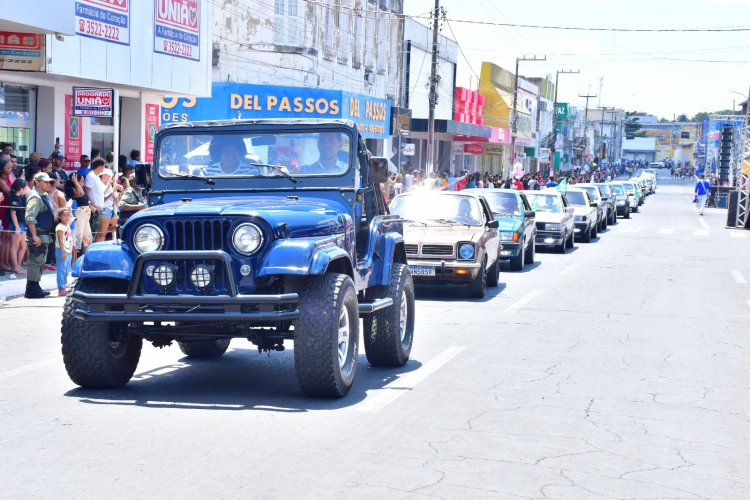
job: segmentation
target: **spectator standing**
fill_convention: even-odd
[[[27,284],[25,294],[25,298],[42,298],[48,295],[39,285],[42,274],[48,247],[52,240],[50,235],[54,229],[54,223],[55,215],[48,197],[48,193],[52,188],[52,181],[46,173],[40,172],[34,177],[35,185],[34,190],[30,192],[27,201],[25,219],[27,230],[27,239],[29,246],[29,262],[27,276]]]
[[[146,204],[142,194],[142,186],[136,184],[134,173],[129,180],[130,187],[125,190],[119,203],[120,217],[120,223],[122,224],[138,211],[146,208]]]
[[[81,155],[79,159],[80,165],[78,172],[84,180],[91,171],[90,167],[91,161],[88,155]]]
[[[136,149],[132,149],[130,153],[130,158],[127,162],[127,165],[132,166],[134,169],[137,164],[141,162],[141,153],[140,151]]]
[[[0,159],[0,194],[4,195],[0,204],[0,269],[3,271],[11,271],[12,266],[10,254],[11,250],[12,235],[8,230],[10,221],[9,212],[9,204],[11,196],[11,187],[15,179],[12,170],[12,163],[6,159]]]
[[[15,180],[11,187],[10,208],[10,228],[12,240],[10,248],[10,259],[13,272],[20,274],[26,274],[21,266],[27,250],[26,236],[25,215],[26,197],[30,190],[25,179],[20,178]]]
[[[95,241],[105,241],[108,233],[112,232],[113,238],[116,238],[116,230],[118,218],[117,211],[119,192],[122,188],[122,186],[115,184],[113,174],[108,168],[104,168],[99,174],[101,180],[105,187],[104,197],[104,201],[101,214],[100,225]]]
[[[82,254],[93,240],[90,223],[91,213],[88,197],[83,187],[84,179],[79,173],[75,172],[71,174],[69,179],[65,186],[65,194],[67,199],[72,201],[76,204],[75,215],[75,245],[74,254],[79,250]]]
[[[58,296],[63,296],[67,295],[67,291],[66,287],[71,265],[71,254],[73,247],[73,234],[70,226],[71,218],[71,210],[68,208],[61,208],[58,213],[59,222],[55,228],[56,236],[56,244],[55,253],[56,257],[57,277]]]
[[[62,153],[55,152],[50,155],[50,159],[52,167],[52,173],[48,174],[52,179],[57,178],[57,188],[62,190],[66,181],[68,180],[68,175],[65,171],[63,167],[64,167],[65,157]]]
[[[705,180],[705,175],[701,174],[699,179],[695,186],[694,192],[698,199],[698,212],[700,216],[704,215],[704,210],[707,198],[711,191],[711,186],[709,182]]]
[[[100,178],[101,173],[105,167],[105,161],[101,158],[93,159],[91,172],[85,177],[84,186],[84,191],[87,196],[91,212],[90,223],[90,227],[96,241],[103,241],[103,234],[100,240],[99,234],[100,230],[100,221],[104,204],[104,199],[105,187]],[[110,222],[107,219],[106,225],[102,228],[105,234]]]

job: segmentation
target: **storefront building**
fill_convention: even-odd
[[[146,161],[158,117],[155,107],[165,93],[192,96],[207,96],[211,89],[211,11],[206,0],[40,0],[33,2],[15,2],[12,9],[4,9],[0,29],[0,141],[11,143],[22,163],[34,150],[48,156],[57,144],[66,156],[68,168],[75,168],[78,157],[96,148],[104,155],[110,152],[127,154],[132,149],[140,149]],[[76,117],[73,105],[74,87],[99,89],[88,98],[82,92]]]

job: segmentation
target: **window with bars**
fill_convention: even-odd
[[[337,58],[339,63],[346,64],[348,60],[350,49],[351,29],[350,18],[350,2],[346,0],[342,3],[342,0],[337,0],[339,7],[339,40]]]
[[[302,46],[303,38],[303,24],[300,13],[301,9],[299,4],[299,0],[275,0],[274,9],[274,43],[278,45],[292,46],[297,47]]]

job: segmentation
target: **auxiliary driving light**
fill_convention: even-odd
[[[212,284],[213,278],[213,267],[203,264],[197,264],[193,269],[190,274],[190,279],[194,286],[201,289],[206,288]]]
[[[176,269],[170,264],[160,264],[154,267],[152,277],[157,284],[163,287],[167,287],[173,284],[175,280],[176,274]]]

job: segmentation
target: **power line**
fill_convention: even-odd
[[[449,29],[458,48],[458,49],[471,72],[479,79],[479,76],[474,69],[465,54],[451,26],[450,22],[446,22]]]

